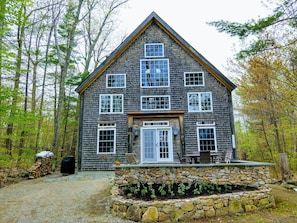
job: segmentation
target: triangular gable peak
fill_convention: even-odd
[[[211,74],[222,84],[230,91],[234,90],[237,87],[205,58],[198,52],[178,34],[163,20],[153,11],[124,41],[123,41],[116,49],[115,49],[109,57],[88,76],[75,90],[80,94],[81,94],[102,74],[116,59],[120,57],[125,50],[150,26],[153,23],[157,24],[161,29],[175,41],[189,54],[207,70]]]

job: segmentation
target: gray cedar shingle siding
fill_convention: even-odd
[[[78,163],[80,170],[93,170],[112,169],[113,161],[115,157],[120,156],[124,161],[124,155],[128,150],[128,138],[127,113],[130,112],[140,111],[140,95],[170,95],[171,99],[171,111],[184,110],[184,122],[185,144],[186,152],[196,151],[198,147],[196,121],[203,119],[208,119],[215,120],[216,124],[216,128],[217,146],[218,150],[232,147],[231,137],[233,133],[233,115],[231,93],[223,84],[211,74],[162,29],[153,22],[118,58],[94,81],[82,92],[80,86],[77,91],[81,91],[80,97],[82,102],[80,122],[79,152]],[[170,80],[170,87],[150,88],[140,88],[140,59],[144,59],[144,43],[164,43],[164,58],[169,58]],[[98,120],[103,121],[112,121],[116,123],[116,149],[117,155],[99,155],[96,153],[97,145],[97,130]],[[187,92],[212,92],[213,112],[188,113],[187,98]],[[124,114],[99,114],[99,94],[112,94],[124,94]],[[199,71],[204,72],[205,86],[184,87],[184,72]],[[126,74],[126,88],[106,88],[106,74],[117,74],[122,73]],[[180,138],[174,138],[173,143],[174,156],[176,162],[178,159],[175,154],[180,148]],[[137,154],[139,160],[140,148],[140,138],[138,137],[133,143],[133,151]],[[174,122],[178,119],[172,118],[170,123]],[[135,121],[141,123],[141,119]],[[231,85],[232,89],[236,86]]]

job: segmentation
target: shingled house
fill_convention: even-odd
[[[78,170],[105,170],[112,169],[115,158],[120,157],[125,164],[125,153],[133,152],[141,163],[151,163],[180,162],[176,153],[185,154],[197,151],[212,151],[219,152],[229,148],[235,149],[233,111],[231,93],[236,86],[178,34],[164,21],[157,14],[153,12],[121,43],[106,60],[89,75],[76,89],[80,96],[81,108],[79,130],[78,157]]]

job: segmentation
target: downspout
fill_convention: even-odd
[[[78,146],[77,165],[78,171],[81,171],[82,165],[81,167],[82,159],[82,144],[83,126],[83,117],[84,99],[84,93],[83,93],[79,95],[80,106],[79,117],[79,124],[78,129],[79,127],[78,136]]]
[[[230,114],[229,112],[230,120],[231,137],[231,142],[233,153],[233,157],[234,159],[238,159],[237,151],[236,146],[235,128],[234,117],[233,109],[232,96],[232,92],[227,90],[229,92],[228,96],[229,94],[229,100]]]

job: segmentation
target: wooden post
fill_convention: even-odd
[[[279,157],[280,167],[281,171],[282,181],[286,181],[291,179],[290,169],[288,159],[287,153],[279,153]]]

